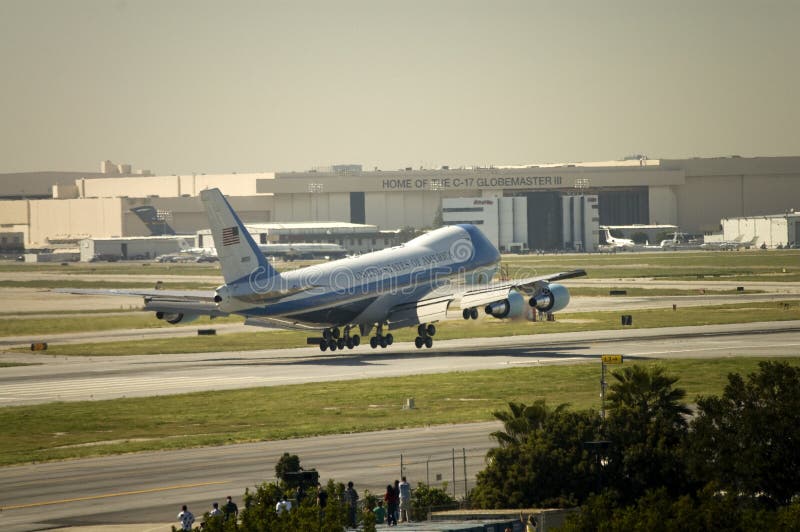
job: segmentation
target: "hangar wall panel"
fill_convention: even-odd
[[[8,201],[0,201],[0,224],[4,225],[15,224],[28,224],[29,208],[29,204],[28,200],[10,200]]]
[[[649,224],[666,224],[677,225],[677,196],[675,187],[671,186],[664,187],[649,187]]]
[[[29,240],[25,247],[48,247],[52,240],[64,240],[84,238],[89,236],[110,237],[122,236],[121,200],[117,198],[96,198],[98,199],[30,200],[30,223]]]
[[[743,183],[743,210],[745,216],[776,214],[800,208],[800,174],[788,175],[746,176]]]
[[[740,176],[723,176],[711,178],[687,178],[686,182],[678,191],[678,219],[676,224],[681,228],[686,228],[692,231],[711,232],[718,232],[721,218],[732,216],[740,216],[742,212]]]
[[[151,177],[133,177],[102,179],[81,179],[76,183],[82,198],[107,198],[124,196],[133,197],[146,197],[150,196],[169,197],[180,196],[177,176],[155,176]]]

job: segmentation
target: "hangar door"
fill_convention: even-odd
[[[598,191],[600,225],[616,225],[649,224],[649,210],[648,189],[644,187],[635,187],[628,189],[602,190]]]
[[[528,247],[532,250],[541,249],[545,250],[560,249],[562,245],[562,213],[561,192],[530,192],[525,194],[527,199]]]

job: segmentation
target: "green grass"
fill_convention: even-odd
[[[4,429],[0,444],[0,465],[151,450],[171,449],[330,434],[492,420],[492,411],[504,408],[508,401],[532,402],[543,397],[552,405],[567,402],[575,409],[598,408],[599,363],[593,362],[578,365],[531,367],[285,386],[143,398],[0,408],[0,424]],[[755,370],[760,357],[692,360],[661,360],[670,373],[680,377],[678,385],[688,391],[687,399],[692,402],[697,395],[720,394],[729,372],[746,374]],[[406,397],[415,397],[415,410],[402,410],[402,405]],[[789,364],[800,365],[800,358],[787,358]]]
[[[53,334],[73,332],[105,331],[123,329],[146,329],[170,327],[174,326],[162,320],[155,319],[153,312],[128,312],[117,315],[89,316],[79,316],[71,315],[57,318],[51,317],[21,319],[17,318],[0,318],[0,337],[32,335],[39,334]],[[243,318],[236,316],[211,319],[203,316],[191,323],[201,328],[208,327],[220,323],[243,323]]]
[[[46,355],[73,356],[108,356],[229,351],[246,351],[264,349],[276,349],[306,346],[307,333],[294,331],[263,331],[209,336],[146,340],[131,342],[109,342],[86,344],[50,344]],[[787,301],[782,303],[756,302],[700,307],[679,307],[674,312],[672,308],[624,311],[632,316],[634,326],[625,328],[649,328],[772,321],[800,320],[800,301]],[[533,334],[622,329],[619,311],[583,313],[558,313],[556,322],[545,322],[509,321],[484,318],[476,322],[457,319],[438,323],[436,339],[472,338],[477,337],[500,337]],[[393,331],[396,341],[412,341],[416,335],[414,327]]]

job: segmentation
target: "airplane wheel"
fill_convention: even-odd
[[[424,344],[426,348],[431,348],[433,344],[433,339],[430,337],[425,337],[424,340]]]
[[[326,340],[330,340],[331,336],[331,332],[330,329],[325,329],[323,332],[323,338]]]
[[[432,324],[429,324],[426,329],[427,335],[431,337],[435,335],[436,331],[436,327]]]
[[[415,338],[414,343],[416,348],[421,348],[424,343],[424,340],[420,337],[419,336]]]
[[[464,320],[466,320],[470,319],[471,313],[470,314],[470,309],[467,308],[462,310],[462,316]]]
[[[325,352],[327,349],[327,344],[323,342],[322,341],[319,345],[320,351]]]
[[[393,335],[390,333],[385,336],[385,337],[387,345],[392,345],[393,343]]]
[[[479,315],[478,312],[477,308],[474,308],[470,309],[470,316],[473,320],[477,320]]]
[[[346,341],[342,338],[339,338],[337,341],[337,346],[340,350],[344,349],[346,345]]]
[[[373,336],[373,337],[370,338],[370,344],[371,348],[375,349],[377,346],[378,345],[377,338]]]
[[[388,346],[388,342],[386,337],[382,336],[379,341],[379,344],[381,348],[385,348]]]
[[[333,328],[332,331],[332,337],[337,339],[340,338],[340,332],[339,328]]]
[[[419,336],[423,337],[426,335],[426,331],[425,324],[420,324],[417,331]]]
[[[359,335],[356,335],[352,336],[352,341],[354,346],[359,346],[360,344],[360,337]]]
[[[336,351],[337,347],[338,347],[336,342],[335,341],[331,341],[329,345],[329,349],[333,352],[334,351]]]
[[[346,347],[349,349],[353,349],[354,345],[354,343],[352,338],[348,338],[346,341]]]

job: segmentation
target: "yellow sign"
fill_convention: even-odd
[[[602,355],[601,358],[603,364],[623,364],[623,355]]]

